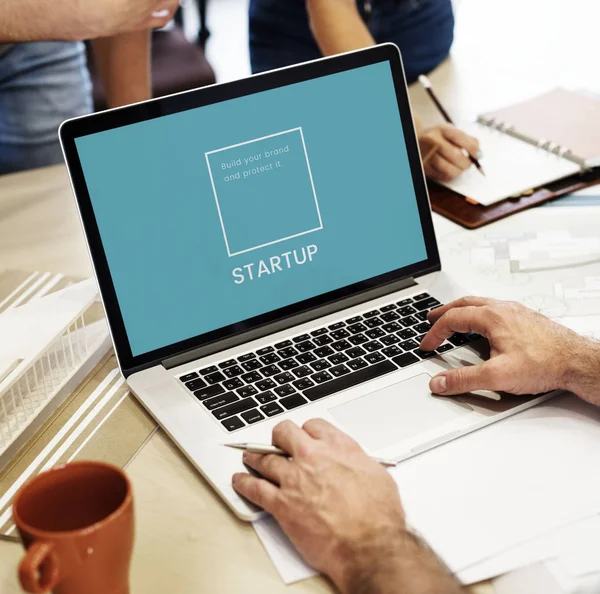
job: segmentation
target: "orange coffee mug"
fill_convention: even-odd
[[[13,517],[27,551],[19,567],[19,576],[23,589],[33,594],[44,593],[52,590],[56,594],[129,594],[129,568],[133,548],[134,522],[131,484],[123,471],[116,467],[100,462],[73,462],[40,474],[25,484],[16,495],[13,505]]]

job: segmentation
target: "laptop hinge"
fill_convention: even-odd
[[[216,353],[299,325],[380,297],[417,285],[413,277],[404,279],[371,289],[320,307],[305,311],[228,338],[213,342],[166,359],[161,362],[167,370]]]

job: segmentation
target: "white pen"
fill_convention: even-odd
[[[289,456],[289,454],[283,450],[273,445],[250,443],[229,443],[224,445],[227,447],[246,451],[251,453],[264,454],[272,454],[285,456]],[[370,456],[374,461],[386,467],[396,467],[398,463],[396,461]]]

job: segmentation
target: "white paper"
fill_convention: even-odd
[[[494,588],[495,594],[565,594],[560,585],[552,574],[543,563],[538,563],[525,567],[500,577],[494,581]]]
[[[600,591],[600,574],[581,576],[577,577],[572,575],[564,569],[558,560],[551,560],[544,562],[546,568],[559,585],[563,594],[598,594]]]

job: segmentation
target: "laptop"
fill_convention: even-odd
[[[488,343],[476,335],[454,335],[434,353],[421,352],[418,344],[428,329],[427,311],[466,294],[458,282],[442,270],[399,51],[395,45],[387,44],[67,121],[61,126],[60,137],[121,371],[137,398],[238,516],[250,521],[262,512],[238,496],[231,486],[232,473],[244,470],[240,452],[223,446],[231,442],[270,443],[272,428],[286,418],[300,425],[312,417],[323,417],[353,436],[371,454],[400,461],[538,403],[541,399],[502,397],[491,393],[447,398],[433,396],[427,387],[431,377],[445,369],[478,363],[487,355]]]

